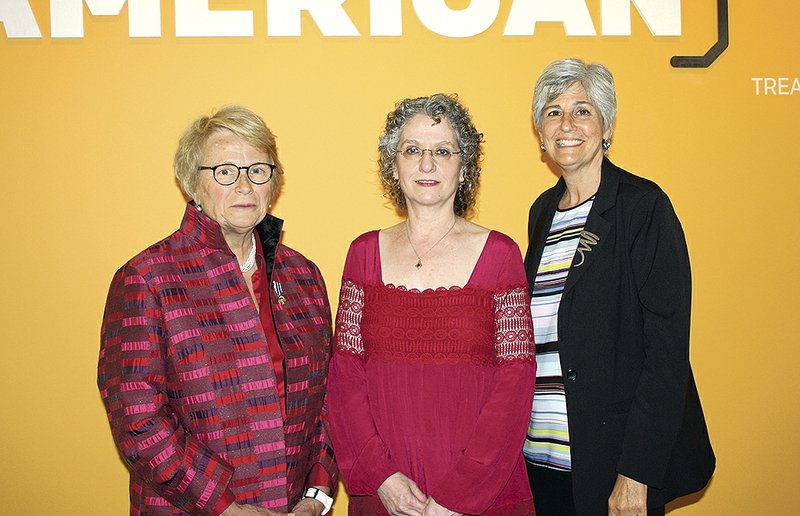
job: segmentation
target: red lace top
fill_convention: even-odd
[[[415,481],[421,490],[447,509],[467,514],[534,514],[534,509],[521,452],[531,408],[535,376],[534,347],[526,277],[518,247],[508,236],[492,231],[466,286],[421,291],[383,284],[377,230],[358,237],[351,246],[345,266],[336,325],[335,349],[329,372],[328,407],[334,449],[350,498],[350,514],[386,514],[376,494],[384,480],[398,470]]]

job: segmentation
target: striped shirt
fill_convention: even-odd
[[[538,367],[536,388],[529,427],[523,451],[527,461],[537,465],[565,471],[571,471],[571,462],[567,410],[563,379],[558,348],[558,312],[563,291],[594,197],[583,203],[565,211],[557,210],[554,216],[541,258],[533,287],[531,305]]]

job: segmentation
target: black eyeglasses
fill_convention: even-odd
[[[237,182],[242,171],[246,171],[248,179],[254,184],[259,185],[264,184],[270,181],[273,175],[276,165],[269,163],[264,163],[258,162],[247,166],[240,167],[229,163],[212,166],[200,166],[197,170],[211,170],[215,181],[219,184],[224,186],[228,186]]]

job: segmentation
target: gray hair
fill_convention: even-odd
[[[398,183],[395,179],[397,149],[402,131],[409,120],[419,113],[428,116],[437,124],[446,121],[453,131],[461,153],[461,168],[464,180],[457,192],[454,204],[454,213],[459,216],[469,214],[474,209],[480,177],[482,153],[483,134],[477,131],[466,108],[459,102],[457,95],[439,94],[423,97],[403,99],[396,104],[394,110],[387,115],[384,131],[379,140],[379,172],[384,189],[384,195],[388,198],[400,209],[406,209],[406,201]]]
[[[578,58],[569,58],[556,61],[547,66],[536,82],[532,107],[533,120],[537,130],[541,131],[544,108],[554,99],[560,95],[576,82],[582,85],[591,101],[601,114],[603,125],[603,132],[609,129],[613,131],[617,109],[614,80],[610,71],[604,65],[597,63],[588,64]]]

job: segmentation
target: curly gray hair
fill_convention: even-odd
[[[580,83],[584,88],[590,100],[599,111],[603,122],[603,131],[614,128],[617,109],[614,79],[608,68],[601,64],[595,63],[588,64],[579,59],[571,58],[556,61],[547,66],[536,82],[532,107],[533,120],[537,130],[541,131],[544,108],[554,99],[560,95],[576,82]]]
[[[406,206],[405,197],[398,182],[395,178],[397,151],[401,134],[405,126],[415,115],[423,114],[431,118],[436,124],[446,121],[453,131],[461,153],[461,168],[464,180],[457,192],[454,204],[455,215],[462,216],[471,213],[474,208],[480,180],[483,134],[477,131],[466,108],[460,103],[456,95],[435,94],[430,96],[404,99],[396,104],[394,110],[387,115],[386,124],[379,141],[379,172],[384,189],[384,195],[388,198],[399,208],[404,210]]]

